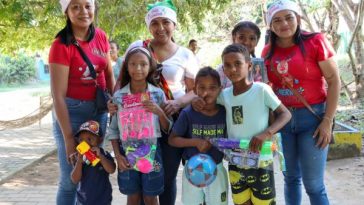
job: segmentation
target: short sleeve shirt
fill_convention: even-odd
[[[108,130],[106,134],[106,139],[110,140],[117,139],[121,139],[120,132],[120,130],[123,130],[122,123],[118,122],[119,116],[119,112],[118,112],[112,116],[112,119],[108,128]],[[150,94],[151,100],[160,106],[160,107],[165,103],[166,99],[163,91],[159,88],[152,85],[148,83],[148,86],[147,91],[151,93]],[[122,100],[122,96],[129,94],[131,94],[130,85],[131,84],[127,84],[127,85],[115,92],[113,98],[113,102],[117,104],[118,105],[118,109],[121,110],[122,108],[123,101]],[[153,114],[153,118],[155,138],[158,138],[162,136],[161,130],[160,127],[159,118],[157,115]],[[172,121],[169,121],[169,131],[172,126]]]
[[[241,94],[235,96],[233,93],[233,87],[226,88],[218,97],[218,103],[224,105],[226,110],[226,118],[228,138],[239,139],[246,139],[250,140],[254,136],[261,133],[268,127],[269,109],[274,110],[280,105],[280,101],[267,84],[259,82],[254,82],[251,88],[245,92]]]
[[[275,93],[285,106],[292,107],[304,107],[304,105],[293,93],[283,82],[284,81],[289,84],[303,96],[309,104],[316,104],[324,102],[326,99],[327,92],[326,91],[324,78],[318,63],[326,60],[334,55],[334,50],[331,45],[322,34],[317,34],[310,39],[304,41],[305,55],[303,55],[298,45],[286,48],[276,47],[273,54],[272,59],[273,68],[271,66],[271,61],[266,59],[265,63],[267,70],[269,80],[273,85],[273,89]],[[263,51],[262,56],[266,55],[270,47],[267,45]],[[283,80],[280,80],[272,69],[277,69],[277,71]]]
[[[178,136],[190,139],[193,138],[207,139],[216,138],[226,138],[225,108],[219,104],[219,110],[217,114],[213,116],[207,116],[201,113],[194,110],[190,104],[189,106],[182,110],[179,116],[172,129],[172,132]],[[212,148],[206,153],[213,158],[216,163],[220,163],[223,158],[223,153],[218,150],[214,147],[210,147]],[[196,147],[188,147],[184,149],[183,158],[187,160],[196,154],[200,153]]]
[[[83,100],[94,100],[96,95],[95,80],[91,76],[90,71],[85,61],[84,61],[76,47],[72,44],[68,46],[62,43],[59,36],[53,43],[50,49],[49,58],[49,63],[60,64],[69,67],[69,71],[68,84],[66,96],[72,98]],[[107,54],[109,51],[109,44],[105,34],[101,29],[96,29],[94,38],[90,42],[84,41],[78,41],[81,47],[94,66],[97,76],[97,84],[102,88],[106,88],[105,70],[106,70],[108,65]]]
[[[193,53],[188,49],[184,47],[179,46],[176,52],[169,58],[162,62],[160,62],[163,66],[162,74],[166,81],[173,95],[174,99],[177,99],[185,94],[186,87],[185,84],[185,78],[189,78],[194,79],[198,71],[198,64],[196,59]],[[131,44],[127,50],[127,51],[134,47],[139,46],[143,46],[143,41],[139,40]]]
[[[91,205],[110,204],[112,200],[112,189],[111,184],[109,178],[109,173],[106,172],[100,162],[94,167],[90,165],[83,164],[82,171],[82,177],[80,182],[77,188],[77,200],[78,204],[83,205]],[[101,151],[105,156],[108,160],[113,161],[112,156],[107,152],[100,148]]]

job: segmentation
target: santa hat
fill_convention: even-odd
[[[269,26],[270,26],[272,19],[277,12],[284,10],[290,10],[294,12],[298,15],[301,15],[301,12],[299,7],[295,2],[288,0],[277,0],[279,1],[275,1],[269,5],[268,4],[268,9],[266,15],[266,21]]]
[[[61,4],[62,12],[65,13],[71,1],[72,0],[59,0],[60,4]],[[94,0],[91,0],[91,2],[94,6]]]
[[[176,9],[171,0],[166,0],[161,2],[157,2],[154,4],[149,4],[148,7],[148,12],[146,16],[145,17],[145,21],[148,27],[149,28],[151,21],[156,18],[160,17],[167,18],[176,24],[177,24],[177,16]]]

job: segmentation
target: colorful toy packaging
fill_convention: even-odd
[[[157,146],[157,139],[155,138],[153,118],[153,113],[149,112],[143,108],[142,101],[150,99],[150,93],[140,93],[138,94],[132,94],[123,96],[122,99],[123,104],[122,105],[123,109],[119,112],[119,119],[122,129],[121,136],[122,146],[125,152],[126,157],[130,164],[134,169],[143,173],[148,173],[154,170],[154,162],[155,154]]]
[[[273,159],[274,155],[278,155],[278,157],[280,164],[280,169],[285,172],[285,163],[281,141],[281,137],[279,133],[278,133],[273,136],[271,141],[265,141],[263,144],[260,152],[256,153],[249,151],[249,146],[250,140],[242,139],[241,140],[235,139],[230,139],[220,138],[210,139],[210,142],[221,151],[225,154],[225,157],[230,163],[242,168],[259,168],[272,169]]]

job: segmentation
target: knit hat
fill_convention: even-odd
[[[164,0],[166,1],[158,2],[157,2],[153,4],[149,4],[147,8],[148,8],[148,12],[146,16],[145,17],[145,21],[148,27],[149,28],[151,21],[156,18],[161,17],[170,19],[170,20],[176,24],[177,24],[177,16],[176,9],[171,0]]]
[[[62,8],[62,12],[65,13],[71,1],[72,0],[59,0],[60,3]],[[91,0],[91,2],[94,6],[94,0]]]
[[[77,136],[83,131],[87,131],[98,136],[102,136],[101,133],[100,127],[98,122],[92,120],[88,121],[80,125],[79,129],[75,135],[75,137],[79,137]]]
[[[270,4],[268,5],[268,9],[266,15],[266,21],[269,26],[270,26],[272,19],[277,12],[284,10],[290,10],[294,12],[298,15],[301,15],[301,12],[299,7],[295,2],[288,0],[277,0],[279,1],[274,1]]]

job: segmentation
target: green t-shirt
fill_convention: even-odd
[[[272,90],[267,84],[258,82],[254,82],[251,88],[247,91],[243,93],[236,96],[233,95],[233,87],[226,88],[219,96],[217,102],[225,106],[226,112],[226,117],[228,138],[243,139],[250,139],[254,136],[264,131],[268,126],[269,113],[269,109],[274,110],[281,104],[280,100],[277,97]]]

